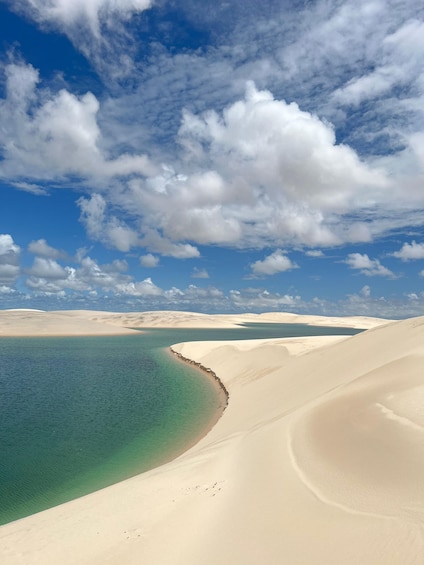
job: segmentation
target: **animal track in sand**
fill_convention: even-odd
[[[137,529],[125,530],[123,533],[124,536],[127,540],[132,539],[136,539],[140,538],[144,536],[144,533],[142,529],[140,528],[135,528]]]
[[[225,481],[218,481],[204,485],[196,485],[193,487],[189,487],[181,490],[185,495],[189,495],[196,494],[204,496],[209,496],[214,497],[222,491],[222,487]],[[172,502],[176,502],[175,498]]]

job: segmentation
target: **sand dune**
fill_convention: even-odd
[[[212,315],[192,312],[176,311],[129,312],[125,313],[117,313],[81,310],[82,311],[62,311],[56,313],[65,316],[88,320],[124,327],[134,328],[145,327],[163,327],[171,328],[175,327],[222,328],[232,328],[244,323],[295,323],[357,328],[362,328],[366,329],[380,325],[386,321],[381,319],[361,316],[339,317],[328,317],[309,315],[302,315],[280,312],[276,312],[257,314],[230,314]]]
[[[152,327],[175,328],[181,327],[192,328],[232,328],[244,323],[252,322],[267,323],[297,323],[319,325],[330,325],[357,328],[368,328],[380,325],[386,321],[381,319],[361,317],[331,318],[326,318],[318,316],[304,316],[286,313],[224,315],[211,315],[189,312],[165,311],[116,313],[100,311],[78,310],[67,310],[51,312],[31,309],[14,309],[10,310],[0,310],[0,336],[108,335],[129,333],[133,333],[132,328],[145,328]]]
[[[7,564],[173,564],[277,564],[416,565],[423,563],[424,547],[424,317],[383,324],[350,338],[343,336],[178,344],[175,351],[212,369],[220,378],[229,392],[229,405],[218,423],[198,444],[172,462],[104,490],[0,528],[0,562]]]
[[[124,327],[120,327],[90,319],[88,316],[80,315],[71,316],[64,312],[47,312],[39,310],[19,309],[12,310],[0,310],[0,336],[50,336],[95,335],[109,335],[133,333],[133,331]]]

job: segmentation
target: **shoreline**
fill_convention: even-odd
[[[420,565],[424,551],[422,531],[424,454],[422,449],[424,386],[422,368],[424,361],[424,317],[392,322],[383,319],[370,330],[351,336],[327,336],[235,341],[181,343],[171,346],[175,353],[215,373],[229,394],[229,403],[216,425],[190,449],[168,463],[110,487],[69,503],[0,527],[0,560],[7,565],[80,565],[159,563],[163,565],[215,565],[218,558],[224,565],[270,563],[370,565]]]
[[[219,401],[219,405],[214,411],[207,426],[203,428],[188,442],[184,444],[184,447],[177,449],[171,454],[163,459],[161,463],[153,468],[134,476],[139,476],[159,468],[176,460],[192,449],[209,434],[222,417],[229,404],[229,394],[225,387],[223,382],[219,378],[212,370],[190,359],[185,357],[172,348],[179,346],[176,344],[166,348],[166,352],[170,355],[174,361],[179,362],[192,367],[199,371],[202,376],[208,378],[217,390]]]
[[[210,431],[222,415],[228,403],[228,399],[225,389],[223,385],[212,371],[188,360],[184,358],[176,352],[172,350],[172,346],[161,347],[161,356],[167,356],[171,361],[174,367],[175,363],[180,363],[186,366],[190,366],[196,369],[193,378],[197,380],[202,380],[203,386],[207,387],[204,393],[208,399],[208,406],[203,410],[198,406],[196,401],[191,400],[190,403],[197,415],[192,422],[190,418],[180,422],[182,432],[181,437],[176,437],[174,442],[167,441],[162,441],[163,445],[162,449],[156,449],[151,463],[142,465],[143,469],[135,471],[131,474],[125,472],[126,468],[122,466],[123,472],[120,478],[116,477],[113,481],[103,481],[98,484],[92,481],[88,484],[88,488],[84,488],[85,482],[81,482],[82,487],[78,495],[68,495],[68,490],[64,488],[61,496],[58,490],[57,496],[60,501],[56,501],[49,505],[48,502],[39,504],[38,507],[27,513],[15,513],[14,518],[7,521],[3,521],[8,514],[3,512],[1,518],[0,527],[49,509],[66,503],[76,498],[80,498],[97,491],[137,475],[148,471],[152,469],[174,460],[192,447]],[[43,347],[42,342],[44,338],[50,343],[49,339],[57,339],[57,345],[56,346],[61,353],[63,350],[60,340],[67,340],[68,336],[61,335],[52,337],[44,335],[42,336],[31,336],[9,337],[1,336],[6,340],[36,340],[36,347]],[[76,336],[72,335],[70,339],[81,340],[86,338],[99,337],[94,335],[84,336]],[[104,338],[117,337],[127,341],[128,336],[120,334],[116,336],[107,335],[99,336]],[[16,487],[12,488],[13,481],[11,486],[11,491],[15,493],[15,499],[23,499]],[[22,344],[14,349],[18,356],[22,353]],[[180,369],[177,373],[179,378],[174,380],[178,383],[176,387],[180,388],[179,377],[183,377]],[[43,493],[45,492],[47,496],[46,500],[51,500],[50,493],[48,488],[44,488]],[[131,335],[137,335],[137,344],[142,332],[138,331]],[[85,474],[96,476],[89,470],[85,470]],[[185,390],[184,396],[190,395],[190,390]],[[174,433],[172,429],[169,429],[169,438]],[[112,342],[119,347],[120,340]],[[134,451],[134,461],[138,455]],[[7,435],[3,433],[2,437],[7,439]],[[171,373],[174,373],[175,369],[171,368]],[[107,464],[108,460],[107,458],[103,461]],[[143,430],[141,436],[145,435]],[[112,343],[111,339],[107,343]],[[158,442],[158,447],[162,444]],[[142,451],[138,451],[139,456]],[[27,499],[31,502],[31,497]],[[86,341],[87,345],[91,342]],[[191,422],[189,426],[186,423]],[[141,460],[143,462],[144,454]],[[4,479],[4,472],[2,476]]]
[[[217,421],[227,407],[229,403],[229,394],[224,384],[212,369],[204,366],[202,364],[195,361],[189,358],[185,357],[180,353],[173,348],[176,346],[170,346],[169,349],[173,356],[182,362],[191,366],[195,367],[211,379],[217,386],[220,391],[221,398],[225,399],[222,405],[223,405],[220,416],[215,420]]]

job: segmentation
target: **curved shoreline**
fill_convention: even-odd
[[[203,415],[200,419],[196,416],[195,420],[185,418],[185,422],[192,422],[186,432],[182,435],[182,439],[178,437],[175,445],[167,446],[164,451],[159,451],[154,463],[141,470],[131,474],[126,473],[121,477],[111,482],[89,483],[89,489],[82,488],[80,492],[69,495],[66,488],[51,501],[47,497],[45,504],[43,501],[29,512],[25,510],[7,519],[1,516],[0,527],[67,503],[118,483],[156,468],[173,461],[188,451],[204,438],[216,424],[222,416],[228,405],[228,393],[223,384],[213,371],[190,359],[184,357],[173,350],[172,345],[164,348],[162,353],[166,353],[173,363],[180,361],[185,365],[181,365],[177,375],[184,373],[189,374],[188,366],[192,366],[196,369],[192,374],[192,378],[201,381],[206,388],[204,392],[206,404],[203,408],[195,401],[190,403],[195,413]],[[33,336],[18,336],[22,340],[40,338]],[[69,336],[80,340],[83,336]],[[60,340],[68,336],[55,336]],[[43,335],[41,339],[46,339],[50,336]],[[184,386],[179,384],[179,379],[177,379],[177,387]],[[183,422],[179,422],[183,430]],[[133,335],[141,333],[135,331]],[[84,481],[80,484],[85,485]]]
[[[228,391],[222,381],[211,368],[206,367],[200,363],[193,360],[184,356],[180,353],[173,349],[174,346],[170,346],[170,350],[173,355],[183,362],[197,368],[203,372],[209,377],[217,384],[219,389],[221,393],[225,399],[225,403],[222,410],[221,415],[224,412],[228,405],[230,396]]]

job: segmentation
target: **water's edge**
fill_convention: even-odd
[[[165,431],[162,435],[169,444],[164,443],[164,451],[156,453],[151,457],[151,462],[148,466],[138,470],[133,474],[128,474],[125,470],[125,475],[108,483],[95,485],[93,478],[97,478],[99,473],[100,467],[89,468],[87,474],[76,475],[75,485],[71,484],[73,493],[74,486],[80,488],[79,478],[88,479],[87,484],[92,484],[86,492],[71,494],[71,498],[66,499],[61,501],[57,501],[56,492],[52,490],[52,496],[50,497],[50,491],[45,492],[51,499],[47,506],[38,510],[30,509],[33,504],[39,504],[36,497],[26,499],[22,508],[28,508],[28,513],[2,523],[4,524],[47,509],[67,502],[67,501],[82,497],[90,493],[120,482],[128,478],[136,476],[174,461],[198,444],[214,427],[223,415],[229,403],[230,395],[224,384],[212,369],[183,355],[174,349],[178,344],[188,341],[212,341],[216,340],[218,336],[218,332],[206,332],[200,337],[197,332],[194,340],[189,331],[187,335],[178,333],[177,339],[174,342],[175,335],[173,335],[166,345],[163,340],[167,341],[166,332],[162,336],[162,331],[150,331],[150,341],[147,345],[149,350],[155,352],[148,370],[153,374],[150,382],[155,382],[156,370],[166,370],[167,365],[179,362],[193,368],[192,382],[193,390],[197,390],[196,380],[197,382],[196,373],[198,373],[198,379],[205,379],[210,382],[207,386],[214,399],[210,405],[210,411],[205,411],[199,406],[200,411],[199,414],[203,414],[202,421],[197,420],[198,428],[191,428],[194,433],[184,439],[184,435],[187,431],[190,420],[184,418],[183,423],[187,428],[181,430],[181,435],[177,436],[177,441],[170,447],[170,442],[173,436]],[[106,460],[102,469],[107,473],[111,472],[110,477],[117,478],[115,471],[114,462],[119,460],[119,470],[124,468],[123,461],[131,462],[131,469],[133,468],[132,461],[136,461],[135,466],[139,464],[133,456],[141,451],[139,449],[138,437],[134,435],[134,442],[132,439],[119,450],[118,458],[113,452],[110,461]],[[267,330],[267,324],[264,324],[262,328],[259,323],[260,327],[248,328],[250,327],[242,328],[243,337],[234,336],[234,330],[226,332],[221,330],[218,337],[231,340],[236,339],[264,339],[264,334]],[[282,324],[282,328],[272,327],[271,335],[265,335],[265,338],[274,338],[276,333],[278,337],[291,337],[295,335],[305,336],[305,328],[301,326]],[[307,335],[310,333],[316,333],[319,335],[328,335],[330,328],[321,328],[307,328]],[[84,339],[84,347],[80,348],[82,353],[81,360],[85,362],[90,348],[88,343]],[[350,328],[339,330],[334,333],[345,335],[352,335],[352,333],[358,333]],[[164,365],[161,363],[155,365],[156,360],[163,354],[170,359]],[[197,405],[193,396],[186,397],[186,405],[193,407]],[[22,385],[28,386],[31,381],[27,376]],[[110,354],[111,348],[104,348],[102,343],[103,350]],[[83,388],[79,387],[74,387],[75,390],[86,390]],[[131,363],[138,363],[137,357]],[[74,474],[70,477],[74,482]],[[24,494],[19,490],[21,498]],[[105,480],[109,481],[108,474]],[[94,358],[93,364],[98,359]],[[183,387],[182,391],[188,392]],[[121,458],[121,453],[126,456]],[[174,380],[178,384],[178,379]],[[140,465],[145,464],[140,461]],[[64,496],[61,492],[60,497]],[[252,326],[258,326],[256,323]],[[125,357],[125,362],[127,361],[127,357]],[[68,496],[68,490],[65,495]],[[66,482],[62,483],[67,486]],[[282,336],[280,332],[284,332]],[[137,351],[140,351],[138,346]],[[62,373],[58,372],[59,376]],[[262,335],[255,335],[258,333]],[[176,345],[169,345],[173,343]]]
[[[171,345],[170,350],[174,356],[176,356],[180,360],[188,364],[197,368],[203,372],[209,377],[214,380],[220,390],[221,393],[225,399],[225,402],[223,407],[222,412],[227,408],[229,401],[229,394],[224,384],[221,380],[212,369],[204,366],[202,364],[184,356],[180,353],[174,350]]]

